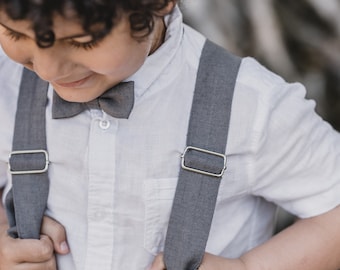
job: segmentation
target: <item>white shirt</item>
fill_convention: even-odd
[[[185,147],[187,128],[199,58],[206,38],[183,24],[180,12],[177,8],[166,22],[168,26],[165,43],[152,55],[148,58],[140,70],[130,78],[135,81],[135,104],[129,119],[115,119],[98,110],[86,111],[70,119],[52,120],[51,115],[51,101],[47,106],[47,143],[51,161],[49,173],[51,182],[47,214],[62,223],[66,228],[71,254],[58,257],[59,270],[109,270],[128,269],[145,270],[153,260],[153,256],[162,251],[180,164],[180,156]],[[276,204],[301,217],[310,217],[332,209],[340,203],[340,175],[337,170],[340,166],[340,136],[314,112],[315,102],[304,100],[305,90],[301,84],[288,84],[251,58],[245,58],[242,62],[236,83],[227,148],[228,170],[222,180],[210,236],[207,247],[208,252],[228,257],[237,257],[270,237],[273,228]],[[0,186],[5,185],[8,192],[11,178],[7,171],[8,156],[11,149],[16,103],[22,68],[0,53]],[[52,97],[52,89],[49,89],[49,101]]]

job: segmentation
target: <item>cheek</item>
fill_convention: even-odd
[[[95,56],[93,54],[95,61],[92,61],[92,69],[100,73],[109,75],[118,74],[118,73],[125,77],[129,76],[136,72],[143,64],[148,56],[149,50],[149,46],[146,44],[142,44],[139,46],[129,46],[123,47],[109,48],[104,50],[100,53]]]
[[[26,64],[30,62],[31,56],[30,50],[28,44],[24,44],[24,42],[16,41],[17,42],[12,41],[4,40],[0,38],[0,40],[1,46],[4,51],[8,57],[17,62],[21,64]]]

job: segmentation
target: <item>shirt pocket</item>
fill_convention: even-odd
[[[150,253],[155,255],[162,251],[163,251],[169,219],[171,211],[173,199],[174,198],[177,182],[177,178],[165,178],[161,179],[156,179],[146,180],[144,184],[145,207],[144,248]]]

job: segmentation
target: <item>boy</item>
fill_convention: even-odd
[[[186,134],[199,59],[205,38],[182,23],[181,14],[175,1],[160,0],[138,1],[43,1],[0,1],[0,42],[3,50],[0,68],[1,84],[0,115],[2,125],[0,147],[0,181],[5,197],[11,186],[11,178],[7,171],[8,156],[11,151],[16,104],[23,65],[50,83],[46,113],[47,144],[51,162],[49,171],[50,187],[47,211],[43,222],[41,240],[22,240],[10,238],[7,234],[8,227],[3,212],[0,236],[0,269],[57,269],[62,270],[105,269],[166,269],[161,255],[180,164],[180,156],[185,146]],[[340,235],[338,231],[340,223],[340,182],[337,170],[340,164],[340,136],[314,113],[313,102],[304,100],[305,91],[300,84],[286,84],[282,79],[266,70],[250,57],[242,61],[236,84],[227,146],[228,172],[222,181],[206,253],[200,269],[318,269],[337,269],[340,265]],[[86,103],[96,99],[108,89],[122,81],[134,81],[134,100],[133,110],[122,118],[112,116],[100,109],[91,107],[71,117],[58,114],[58,100]],[[276,203],[303,219],[270,240],[275,214]]]

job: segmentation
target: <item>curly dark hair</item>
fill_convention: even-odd
[[[54,44],[55,38],[53,30],[53,14],[59,14],[65,17],[70,17],[70,9],[73,15],[79,20],[82,25],[85,32],[89,33],[97,40],[102,38],[109,33],[119,19],[121,11],[129,13],[129,17],[132,33],[135,38],[143,38],[147,36],[152,32],[154,25],[154,16],[157,16],[157,12],[168,5],[173,0],[0,0],[0,6],[8,15],[12,20],[20,20],[24,19],[32,21],[33,29],[35,33],[38,46],[42,48],[50,47]]]

